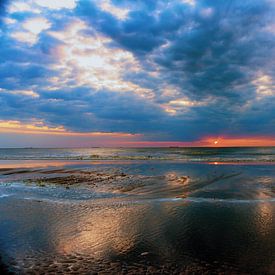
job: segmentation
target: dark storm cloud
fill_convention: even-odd
[[[184,21],[184,16],[183,7],[180,7],[178,11],[167,8],[167,10],[161,11],[160,15],[156,16],[157,1],[152,2],[150,1],[139,1],[134,5],[130,5],[134,3],[128,2],[128,4],[133,10],[130,11],[127,19],[122,22],[109,13],[98,9],[94,3],[86,1],[83,1],[78,4],[77,13],[80,17],[84,18],[100,31],[110,36],[124,48],[133,52],[136,54],[145,54],[165,43],[166,38],[173,35],[171,32],[175,32],[181,25]],[[127,7],[126,2],[124,7]]]
[[[265,33],[264,27],[274,22],[272,16],[274,9],[268,1],[198,1],[194,8],[183,5],[179,5],[178,1],[171,1],[169,5],[159,1],[159,5],[156,4],[144,9],[145,4],[141,1],[129,14],[127,19],[123,21],[116,20],[114,16],[96,9],[92,2],[79,2],[78,12],[100,31],[110,36],[122,46],[139,56],[143,63],[148,58],[152,59],[165,70],[165,74],[171,75],[171,83],[186,87],[190,95],[197,97],[213,94],[219,96],[230,97],[234,98],[240,96],[239,91],[236,87],[251,80],[255,71],[261,69],[270,59],[270,53],[273,57],[274,37],[271,33]],[[166,43],[169,45],[164,48],[159,48]]]
[[[101,31],[110,36],[123,46],[137,55],[143,52],[146,56],[141,56],[141,62],[145,62],[147,58],[151,58],[165,70],[165,74],[171,75],[171,83],[186,87],[191,96],[202,96],[210,94],[234,98],[240,94],[236,87],[249,81],[255,71],[262,68],[270,59],[269,53],[273,55],[274,37],[271,33],[266,33],[264,28],[273,22],[272,14],[274,10],[270,2],[264,1],[199,1],[194,9],[184,5],[180,5],[176,0],[168,4],[154,5],[149,9],[142,9],[143,5],[137,5],[137,9],[129,13],[128,18],[122,22],[115,19],[112,15],[97,10],[93,4],[84,2],[79,4],[79,11],[90,23]],[[169,45],[162,50],[158,48],[165,43]],[[109,25],[109,29],[102,26]],[[156,54],[152,51],[156,49]]]
[[[176,40],[172,42],[171,46],[166,49],[162,55],[155,57],[158,63],[167,68],[169,72],[176,71],[176,76],[182,73],[182,77],[178,81],[180,85],[186,85],[189,95],[196,97],[206,96],[211,95],[223,97],[231,101],[238,101],[243,96],[244,100],[249,97],[245,86],[243,95],[240,86],[250,82],[254,76],[255,71],[263,68],[270,58],[270,53],[273,57],[274,39],[271,35],[262,35],[263,27],[267,22],[270,7],[263,2],[253,3],[247,3],[248,6],[239,5],[239,2],[231,2],[231,5],[220,4],[216,5],[204,5],[203,8],[207,14],[203,15],[195,14],[193,18],[195,27],[188,32],[184,32],[178,36]],[[216,4],[221,2],[211,2]]]

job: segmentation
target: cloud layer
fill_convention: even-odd
[[[89,1],[82,0],[52,1],[17,0],[0,2],[0,28],[0,121],[15,121],[25,124],[30,124],[38,121],[51,128],[61,127],[70,132],[96,132],[140,134],[140,139],[148,141],[193,141],[209,136],[275,136],[275,96],[274,89],[275,65],[274,61],[275,37],[274,0],[233,1],[188,0],[162,1],[141,0],[137,1],[119,1],[115,0]]]

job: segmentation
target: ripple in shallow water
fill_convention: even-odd
[[[80,174],[95,177],[95,184],[85,186],[85,181],[75,186],[71,184],[68,189],[48,181],[45,187],[33,185],[9,185],[0,187],[1,195],[9,195],[0,199],[0,247],[5,261],[15,271],[25,272],[30,271],[60,273],[87,273],[104,271],[110,273],[178,273],[182,272],[199,273],[207,272],[216,273],[258,273],[265,274],[274,272],[275,225],[274,220],[275,206],[272,188],[274,181],[274,171],[266,167],[218,167],[203,165],[194,166],[178,164],[155,165],[153,171],[151,164],[111,168],[105,166],[96,171],[87,171],[87,167],[82,168],[44,169],[34,172],[4,175],[6,182],[15,176],[26,179],[46,177],[46,179]],[[110,178],[110,175],[118,175],[123,173],[127,176]],[[96,194],[107,194],[100,197]]]
[[[150,202],[139,204],[113,204],[108,202],[96,204],[88,201],[75,204],[65,204],[7,199],[4,204],[0,202],[1,214],[1,243],[11,260],[9,264],[14,270],[27,271],[33,269],[38,271],[65,272],[96,272],[106,270],[111,272],[132,271],[145,273],[148,269],[153,272],[170,271],[178,272],[187,270],[194,272],[210,271],[214,272],[249,272],[254,271],[268,273],[273,268],[274,252],[274,223],[272,219],[275,209],[274,203],[240,204],[221,204],[197,203],[177,201]]]

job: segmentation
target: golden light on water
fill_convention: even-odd
[[[72,221],[69,226],[64,226],[64,223],[59,223],[61,227],[56,227],[58,233],[56,234],[63,237],[56,240],[56,248],[59,253],[72,254],[77,252],[80,253],[87,253],[92,254],[95,258],[100,258],[113,253],[118,253],[130,251],[134,248],[137,239],[140,233],[140,228],[138,225],[138,221],[142,220],[142,215],[147,212],[148,206],[144,205],[140,205],[134,208],[122,207],[116,208],[102,207],[104,208],[97,207],[95,211],[92,207],[81,215],[75,212],[71,213]]]

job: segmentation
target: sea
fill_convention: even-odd
[[[53,160],[178,160],[190,162],[275,162],[275,147],[227,147],[221,148],[197,147],[185,148],[177,147],[159,148],[153,147],[155,148],[16,148],[0,149],[0,160],[32,160],[36,159],[40,160],[44,159]]]

